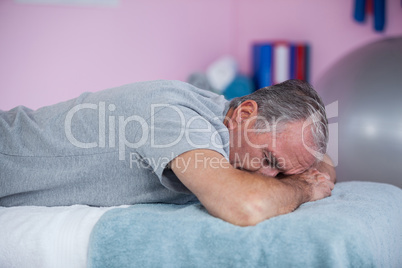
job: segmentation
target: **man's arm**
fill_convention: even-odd
[[[305,202],[321,199],[330,195],[334,184],[317,171],[311,171],[298,175],[290,176],[280,180],[274,178],[235,169],[230,164],[221,154],[211,150],[194,150],[182,154],[171,161],[171,168],[184,185],[195,194],[208,211],[212,215],[234,224],[242,226],[254,225],[266,219],[282,214],[289,213]]]

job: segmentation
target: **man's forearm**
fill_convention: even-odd
[[[241,225],[254,225],[266,219],[291,212],[298,208],[302,204],[311,200],[312,196],[312,190],[310,185],[305,181],[298,179],[295,177],[290,177],[282,180],[257,174],[248,173],[242,171],[242,173],[247,173],[240,175],[239,181],[247,185],[241,193],[235,198],[241,203],[240,207],[245,206],[249,215],[246,222],[239,222],[234,224]]]
[[[330,195],[333,184],[317,171],[311,171],[279,180],[279,179],[265,176],[260,174],[247,172],[233,168],[223,156],[216,152],[209,150],[194,150],[185,153],[174,159],[171,164],[171,168],[183,184],[195,194],[208,211],[209,213],[230,223],[242,226],[254,225],[266,219],[283,214],[291,212],[305,202],[320,199]],[[195,154],[199,154],[198,157],[202,156],[206,160],[205,165],[201,168],[196,164],[195,159],[197,158]],[[218,166],[208,164],[209,159],[216,159],[220,160],[220,165]],[[180,163],[181,159],[189,165],[185,168]]]
[[[333,188],[333,183],[316,170],[306,172],[302,174],[293,175],[283,179],[278,179],[258,174],[235,170],[240,174],[230,176],[232,185],[238,184],[240,191],[232,192],[233,188],[227,188],[219,194],[218,201],[209,203],[209,197],[201,197],[200,200],[211,214],[234,224],[242,226],[255,225],[262,221],[273,217],[292,212],[302,204],[306,202],[318,200],[326,197],[330,195]],[[220,205],[218,208],[216,204]]]
[[[290,177],[281,180],[273,179],[278,181],[283,185],[276,185],[276,187],[270,187],[267,191],[268,196],[266,201],[267,205],[271,206],[275,209],[271,209],[271,214],[269,214],[269,210],[267,210],[266,218],[270,218],[276,216],[289,213],[295,210],[302,204],[311,200],[312,198],[312,190],[310,185],[306,181],[300,180],[294,177]]]

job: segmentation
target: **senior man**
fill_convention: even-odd
[[[289,80],[280,84],[258,90],[251,94],[228,102],[223,97],[178,81],[156,81],[136,83],[94,93],[84,93],[78,98],[34,111],[21,106],[6,112],[0,111],[0,206],[34,205],[47,206],[82,204],[94,206],[113,206],[125,204],[150,203],[160,202],[182,204],[199,200],[211,214],[236,225],[254,225],[268,218],[293,211],[302,203],[321,199],[330,195],[335,183],[335,173],[330,161],[325,155],[327,136],[327,121],[322,101],[308,83],[297,80]]]

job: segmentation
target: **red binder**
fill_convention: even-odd
[[[305,46],[302,44],[296,44],[296,49],[295,53],[296,65],[295,63],[296,71],[295,70],[296,77],[294,78],[302,80],[306,80],[306,74],[305,69],[306,63]]]

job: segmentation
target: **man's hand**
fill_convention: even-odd
[[[322,173],[327,174],[332,182],[335,183],[336,183],[336,174],[333,162],[332,161],[328,155],[324,155],[324,158],[320,162],[316,164],[316,169]]]
[[[331,192],[334,188],[334,184],[331,180],[330,176],[326,173],[322,173],[316,169],[313,168],[301,174],[294,175],[286,177],[287,178],[282,179],[283,181],[292,180],[299,180],[305,182],[310,188],[310,201],[314,201],[322,199],[331,195]]]
[[[233,168],[227,160],[220,154],[211,150],[193,150],[182,154],[171,161],[171,168],[184,185],[194,193],[210,214],[236,225],[244,226],[255,225],[264,220],[272,217],[291,212],[305,202],[317,200],[329,196],[333,187],[333,183],[325,178],[323,174],[317,171],[309,171],[305,173],[281,179],[270,177],[255,173],[251,173]]]

